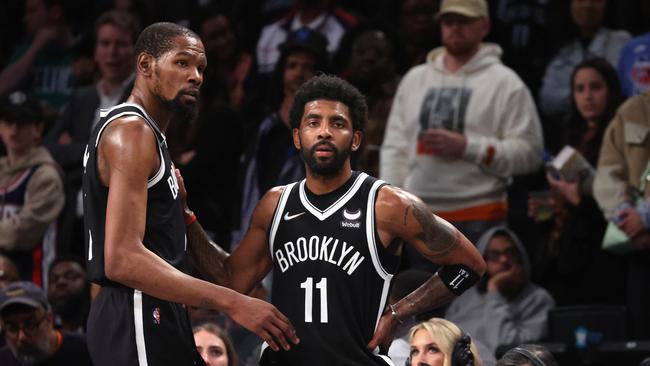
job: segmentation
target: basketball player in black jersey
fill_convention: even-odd
[[[300,150],[306,166],[306,180],[271,189],[258,203],[246,235],[230,257],[220,250],[220,261],[211,268],[206,264],[201,267],[212,270],[203,274],[214,281],[225,284],[242,293],[248,293],[273,268],[272,303],[290,319],[302,341],[287,351],[263,350],[260,364],[267,365],[391,365],[391,360],[379,353],[388,349],[396,325],[408,317],[444,304],[474,284],[485,271],[485,263],[473,244],[448,223],[432,214],[420,199],[400,189],[351,169],[350,154],[360,147],[367,111],[363,96],[352,86],[339,78],[323,75],[308,80],[297,92],[290,116],[295,147]],[[427,258],[443,267],[422,286],[394,304],[386,304],[391,277],[395,272],[403,243],[413,246]],[[196,222],[187,229],[196,244],[194,250],[204,250],[206,254],[193,256],[200,259],[214,250]],[[186,217],[193,215],[186,206]]]
[[[245,327],[258,334],[278,349],[275,339],[281,339],[285,348],[298,341],[289,320],[270,304],[186,275],[186,252],[192,241],[188,242],[176,178],[166,145],[164,132],[172,117],[189,119],[195,108],[206,64],[204,47],[197,35],[185,28],[171,23],[157,23],[145,28],[136,43],[137,63],[135,85],[127,102],[102,112],[100,121],[91,136],[85,152],[83,181],[88,269],[92,281],[102,286],[92,305],[88,322],[88,345],[95,366],[112,365],[190,365],[203,363],[197,355],[184,304],[220,310]]]

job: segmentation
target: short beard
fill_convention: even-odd
[[[161,95],[161,87],[159,83],[154,86],[154,94],[162,105],[163,104],[172,114],[172,119],[189,123],[194,121],[198,112],[197,113],[198,97],[197,99],[197,103],[193,104],[186,104],[181,101],[182,91],[179,91],[177,95],[171,100],[165,100]],[[157,76],[160,77],[160,71],[158,67],[155,67],[154,71]]]
[[[197,115],[197,104],[187,104],[181,101],[182,94],[178,93],[172,100],[167,101],[163,99],[163,104],[171,111],[173,119],[183,121],[188,123],[194,121]]]
[[[346,149],[340,151],[336,149],[335,145],[328,141],[321,141],[308,150],[301,149],[301,157],[311,172],[315,175],[325,177],[330,177],[335,175],[340,172],[351,153],[352,140],[350,146]],[[316,149],[322,145],[326,145],[332,148],[333,152],[333,158],[327,162],[319,162],[316,156]]]

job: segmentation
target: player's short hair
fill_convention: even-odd
[[[173,23],[167,22],[158,22],[147,26],[140,34],[135,45],[135,49],[136,57],[142,53],[146,53],[152,55],[156,60],[165,53],[173,49],[174,45],[173,41],[175,38],[184,36],[192,38],[201,39],[196,33],[189,29]]]
[[[290,113],[290,120],[292,128],[299,128],[303,116],[305,103],[321,99],[340,102],[346,105],[349,109],[354,131],[363,131],[367,120],[367,106],[364,95],[356,88],[346,81],[333,75],[322,74],[314,77],[303,84],[296,93]]]

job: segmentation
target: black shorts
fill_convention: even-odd
[[[92,303],[88,320],[87,339],[90,356],[95,366],[112,366],[116,365],[131,366],[166,365],[183,366],[204,365],[195,349],[194,339],[186,309],[183,305],[160,300],[134,289],[111,287],[102,287],[98,295]]]

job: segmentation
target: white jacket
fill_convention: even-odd
[[[517,75],[500,61],[501,49],[498,45],[484,43],[472,59],[453,74],[443,68],[444,48],[435,49],[428,55],[426,63],[412,68],[403,78],[395,96],[381,150],[380,177],[395,185],[403,187],[422,198],[435,212],[457,210],[504,200],[507,183],[512,175],[534,171],[541,162],[543,150],[543,139],[538,114],[529,90]],[[467,138],[467,147],[462,159],[456,160],[416,154],[418,132],[427,127],[443,127],[464,134]]]

